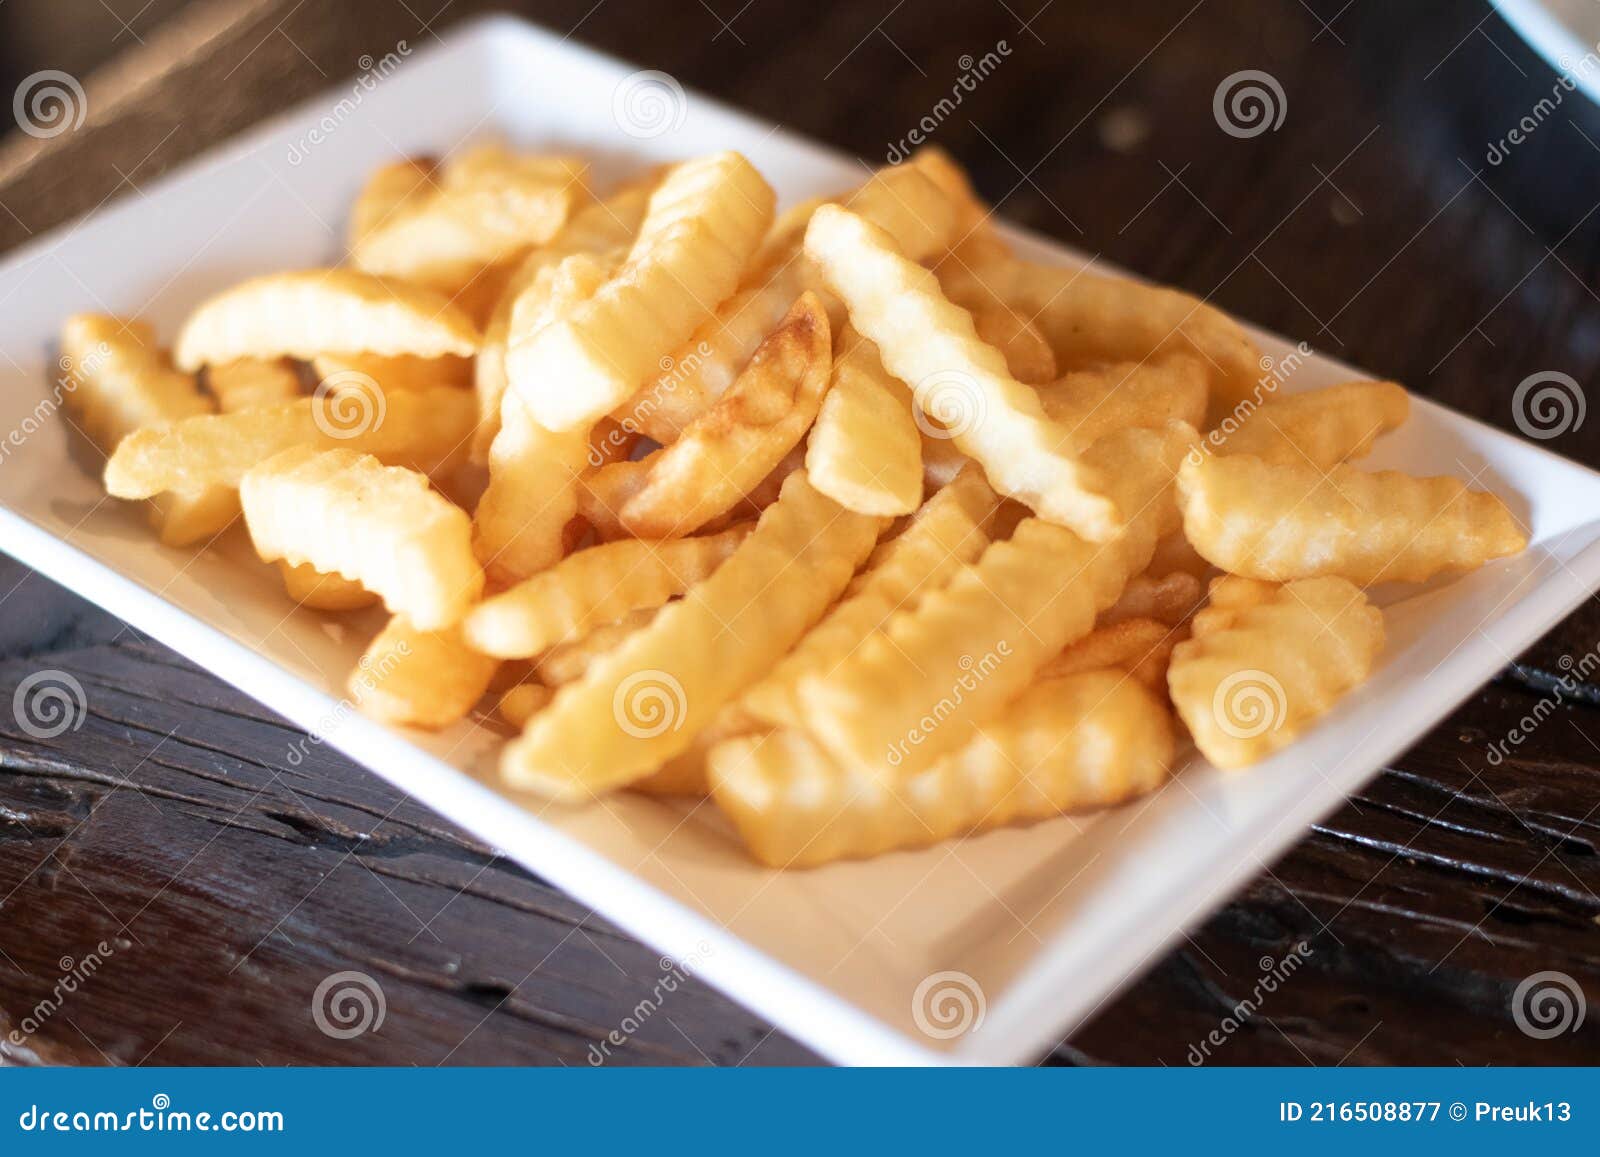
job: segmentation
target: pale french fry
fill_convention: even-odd
[[[212,401],[201,393],[193,377],[175,370],[147,324],[102,315],[78,314],[64,322],[61,341],[66,406],[82,430],[108,455],[129,435],[138,429],[155,429],[212,410]],[[161,496],[150,506],[150,518],[163,545],[181,547],[208,539],[223,531],[240,514],[237,498],[231,489],[195,483]]]
[[[347,689],[361,712],[390,723],[429,729],[440,729],[465,717],[486,692],[499,662],[467,647],[454,628],[430,631],[418,629],[402,615],[395,615],[369,646],[348,680]]]
[[[474,157],[447,166],[438,181],[423,194],[408,198],[354,242],[350,258],[357,269],[434,288],[452,296],[472,282],[483,268],[510,261],[531,246],[545,242],[556,234],[576,206],[589,199],[584,183],[587,166],[579,159],[559,157],[514,157],[503,153],[482,163]]]
[[[799,726],[802,716],[794,694],[801,679],[812,674],[825,678],[897,610],[915,607],[921,598],[945,585],[953,575],[978,558],[991,541],[987,530],[1000,501],[975,467],[965,471],[927,501],[902,533],[877,548],[863,573],[851,582],[840,602],[740,702],[756,718],[781,726]]]
[[[985,303],[971,310],[978,339],[1001,352],[1011,376],[1027,385],[1039,386],[1052,382],[1057,378],[1057,364],[1052,350],[1038,330],[1027,319],[1001,303]]]
[[[474,354],[479,338],[476,326],[463,310],[431,290],[346,269],[322,269],[264,275],[241,283],[203,302],[191,315],[179,335],[175,356],[179,368],[190,369],[247,358],[295,357],[307,360],[325,352],[367,352],[388,355],[410,354],[425,357]]]
[[[781,496],[727,562],[611,653],[591,665],[582,679],[561,689],[554,700],[504,752],[500,769],[508,784],[557,798],[582,800],[637,780],[689,746],[696,734],[777,661],[821,615],[871,549],[883,520],[850,513],[813,489],[801,471],[788,478]]]
[[[364,426],[344,424],[330,402],[308,397],[281,407],[218,415],[200,414],[161,428],[144,428],[122,440],[107,465],[105,479],[108,493],[121,498],[147,498],[163,491],[181,491],[214,486],[236,488],[248,468],[289,448],[345,449],[373,454],[386,462],[430,469],[458,454],[471,432],[475,416],[472,399],[461,390],[442,388],[423,392],[399,393],[387,398],[381,414],[373,410]]]
[[[629,613],[621,619],[595,628],[584,635],[552,647],[534,662],[534,668],[542,682],[553,688],[579,680],[595,661],[618,648],[624,640],[652,622],[659,608],[642,608]]]
[[[838,759],[864,774],[882,774],[891,765],[917,771],[964,741],[972,727],[1019,694],[1043,663],[1092,629],[1096,615],[1114,603],[1130,577],[1146,568],[1158,538],[1177,525],[1172,476],[1197,435],[1192,428],[1176,424],[1163,431],[1122,429],[1091,448],[1085,459],[1103,465],[1126,529],[1109,543],[1093,544],[1061,526],[1034,517],[1023,520],[1009,540],[992,544],[978,560],[913,608],[896,614],[831,672],[803,676],[796,691],[807,728]]]
[[[326,611],[343,611],[363,608],[379,601],[378,596],[359,583],[334,573],[324,573],[309,565],[294,565],[280,559],[277,564],[283,579],[285,591],[292,600],[310,609]]]
[[[518,582],[557,562],[565,552],[567,527],[578,512],[578,484],[589,463],[589,431],[585,428],[556,432],[546,429],[529,413],[519,392],[512,389],[501,400],[502,423],[492,445],[489,462],[490,480],[474,514],[474,547],[488,574],[501,586]]]
[[[1175,647],[1167,676],[1172,699],[1203,755],[1219,768],[1237,768],[1258,761],[1287,744],[1369,675],[1385,640],[1382,615],[1351,582],[1338,578],[1303,579],[1277,588],[1225,576],[1212,584],[1213,605],[1194,618],[1193,638]]]
[[[814,214],[806,238],[806,252],[818,263],[831,288],[847,302],[852,325],[876,344],[885,369],[910,385],[921,411],[945,426],[959,450],[981,463],[993,488],[1030,505],[1041,517],[1071,528],[1095,542],[1107,539],[1118,530],[1117,511],[1105,492],[1109,481],[1085,467],[1071,452],[1063,432],[1046,419],[1035,393],[1010,375],[1000,354],[977,339],[970,315],[944,298],[933,275],[896,252],[891,237],[845,210],[825,205]]]
[[[552,430],[586,426],[627,400],[691,334],[703,316],[736,290],[742,273],[772,219],[774,193],[747,160],[735,153],[723,153],[677,165],[651,197],[649,211],[625,263],[612,279],[577,309],[529,333],[512,327],[506,357],[507,376],[522,391],[531,413]]]
[[[1206,559],[1231,574],[1271,581],[1338,575],[1362,586],[1389,581],[1422,582],[1440,572],[1469,570],[1525,549],[1527,535],[1502,500],[1490,492],[1471,490],[1455,477],[1416,477],[1396,472],[1367,473],[1346,465],[1274,464],[1249,455],[1200,456],[1185,463],[1178,483],[1186,536]]]
[[[1166,353],[1141,362],[1118,363],[1091,370],[1071,373],[1038,391],[1045,413],[1070,435],[1072,446],[1085,448],[1116,429],[1131,427],[1159,428],[1168,421],[1181,421],[1200,428],[1206,416],[1208,391],[1206,364],[1198,358],[1185,353]]]
[[[436,160],[428,157],[407,159],[382,166],[371,173],[352,207],[348,235],[348,245],[353,250],[366,238],[412,201],[426,195],[432,187]]]
[[[1273,463],[1296,465],[1306,463],[1325,468],[1369,453],[1376,437],[1403,424],[1409,414],[1409,397],[1404,388],[1392,382],[1354,381],[1298,394],[1274,397],[1236,419],[1231,414],[1218,429],[1207,435],[1203,448],[1226,454],[1249,454]]]
[[[630,537],[621,520],[621,511],[630,497],[641,489],[648,478],[650,469],[648,458],[638,460],[609,463],[580,479],[577,488],[577,513],[594,531],[599,541],[610,542]]]
[[[535,682],[524,682],[511,687],[502,694],[497,704],[497,710],[505,722],[520,730],[539,711],[548,705],[554,694],[553,688]]]
[[[480,402],[480,425],[471,451],[474,461],[486,464],[492,440],[500,425],[500,401],[506,386],[505,353],[514,307],[523,294],[535,285],[543,271],[572,256],[583,253],[598,257],[627,249],[643,221],[654,180],[628,184],[607,199],[580,210],[550,244],[534,250],[513,270],[485,325],[479,352],[473,363],[474,383]]]
[[[388,356],[369,354],[329,354],[319,355],[312,360],[312,367],[318,378],[334,391],[367,389],[374,385],[386,395],[409,391],[421,391],[439,387],[465,388],[472,384],[473,360],[460,357],[423,358],[410,355]]]
[[[1098,626],[1110,626],[1128,619],[1152,619],[1173,627],[1188,618],[1202,601],[1204,590],[1200,579],[1184,571],[1176,571],[1157,578],[1148,572],[1132,577],[1115,604],[1101,613],[1097,621]]]
[[[848,509],[864,514],[895,515],[910,513],[920,505],[923,493],[922,437],[911,415],[909,391],[883,369],[873,345],[848,328],[837,343],[832,377],[807,442],[805,465],[814,486]]]
[[[718,535],[662,541],[626,540],[592,547],[569,555],[554,566],[475,606],[462,624],[466,641],[486,654],[504,658],[530,657],[606,624],[622,620],[633,611],[659,607],[709,576],[735,549],[751,528],[747,523]]]
[[[640,388],[613,416],[663,443],[669,443],[728,390],[758,346],[802,292],[823,289],[800,247],[811,215],[823,201],[813,200],[786,212],[766,240],[742,288],[699,327],[653,379]],[[954,213],[944,193],[923,174],[909,165],[880,170],[844,200],[852,210],[888,232],[914,261],[930,256],[946,244],[954,231]],[[841,318],[839,305],[827,296],[823,297],[832,323]]]
[[[649,468],[639,489],[628,498],[620,511],[622,524],[630,533],[643,538],[667,538],[689,534],[732,508],[745,495],[756,488],[801,441],[814,420],[831,377],[831,339],[827,316],[815,294],[807,293],[798,299],[778,327],[765,339],[731,389],[713,407],[690,424],[676,441],[645,460]]]
[[[284,359],[244,359],[239,361],[209,366],[207,372],[207,384],[219,410],[229,412],[258,409],[289,404],[301,395],[299,376],[292,363]]]
[[[262,560],[308,564],[325,573],[337,573],[378,594],[392,613],[405,615],[419,630],[439,630],[455,624],[482,592],[484,576],[471,552],[469,516],[431,489],[424,475],[399,467],[385,467],[377,458],[347,450],[320,451],[302,446],[285,451],[251,468],[240,482],[240,496],[253,543]]]
[[[961,834],[1124,802],[1160,787],[1172,767],[1174,744],[1169,715],[1155,697],[1123,672],[1100,670],[1040,681],[972,733],[964,730],[965,743],[924,770],[887,777],[866,775],[837,762],[800,731],[732,739],[716,747],[711,754],[711,790],[756,859],[772,867],[802,867],[927,845]]]
[[[1134,679],[1159,696],[1165,696],[1168,664],[1175,646],[1189,635],[1188,629],[1152,619],[1129,618],[1108,626],[1102,625],[1065,649],[1041,668],[1037,676],[1040,680],[1063,677],[1089,671],[1112,669],[1125,671]]]

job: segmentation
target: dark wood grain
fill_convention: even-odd
[[[880,159],[955,83],[963,58],[1007,47],[1003,62],[934,132],[1008,217],[1164,281],[1510,430],[1514,387],[1532,372],[1559,369],[1587,387],[1600,359],[1600,113],[1571,94],[1497,165],[1487,151],[1555,85],[1555,75],[1479,2],[1069,3],[665,4],[529,4],[541,23],[871,159]],[[83,683],[91,709],[82,729],[40,741],[0,722],[0,1024],[7,1031],[58,982],[62,961],[109,945],[104,967],[19,1047],[0,1038],[3,1059],[100,1063],[586,1063],[589,1046],[629,1016],[662,975],[656,955],[338,756],[319,750],[292,769],[282,757],[294,729],[176,656],[12,563],[0,572],[0,700],[38,670],[63,670]],[[1600,1061],[1600,688],[1553,683],[1600,642],[1600,609],[1591,600],[1060,1045],[1056,1062],[1182,1064],[1294,944],[1311,946],[1301,968],[1207,1056],[1208,1063],[1559,1063]],[[44,148],[0,153],[0,245],[17,244],[354,71],[358,55],[421,39],[476,10],[470,3],[308,5],[262,0],[136,30],[148,38],[102,92],[89,77],[90,123]],[[752,1015],[692,981],[611,1056],[614,1063],[794,1063],[812,1058]],[[316,985],[342,969],[380,977],[388,1004],[383,1030],[346,1041],[320,1033],[310,1015]],[[1518,1030],[1510,1004],[1519,982],[1538,971],[1563,971],[1586,987],[1591,1012],[1582,1030],[1538,1040]],[[1288,103],[1279,129],[1241,140],[1220,131],[1211,103],[1222,78],[1245,68],[1271,73]],[[1600,417],[1549,440],[1556,451],[1600,467]],[[1541,721],[1497,762],[1489,754],[1528,715]],[[181,21],[209,21],[198,49]]]

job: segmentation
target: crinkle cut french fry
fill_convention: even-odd
[[[150,501],[150,521],[157,530],[159,541],[166,546],[184,547],[212,539],[230,526],[240,515],[238,495],[232,488],[211,486],[195,490],[176,491],[153,496]]]
[[[253,544],[264,561],[285,560],[351,579],[380,595],[391,612],[405,615],[420,630],[438,630],[455,624],[482,592],[484,576],[472,554],[470,521],[464,511],[430,489],[425,476],[403,468],[383,466],[377,458],[347,450],[320,451],[297,446],[251,468],[241,481],[240,495]]]
[[[1131,578],[1116,603],[1101,614],[1096,624],[1107,626],[1129,619],[1153,619],[1173,627],[1188,618],[1202,601],[1203,589],[1200,579],[1184,571],[1176,571],[1157,577],[1148,572]]]
[[[922,771],[872,776],[836,762],[802,732],[788,730],[730,740],[717,746],[710,757],[713,798],[731,818],[754,857],[771,867],[802,867],[927,845],[961,834],[1124,802],[1158,788],[1170,772],[1175,748],[1169,714],[1153,695],[1123,672],[1100,670],[1040,681],[974,731],[964,731],[966,742]]]
[[[947,151],[936,145],[924,145],[911,156],[910,165],[928,177],[949,199],[956,209],[957,219],[956,233],[950,244],[951,253],[945,260],[984,262],[1005,259],[1011,257],[1011,247],[999,237],[992,224],[992,209],[978,197],[966,172]]]
[[[510,390],[501,401],[502,425],[492,444],[489,462],[490,480],[474,514],[474,547],[487,572],[500,584],[516,583],[556,563],[566,551],[566,529],[578,510],[579,480],[589,463],[589,436],[586,428],[557,432],[546,429],[531,416],[517,390]]]
[[[831,335],[827,316],[815,294],[804,293],[755,353],[731,389],[683,431],[679,439],[647,458],[648,473],[641,487],[623,505],[620,518],[625,528],[640,538],[666,538],[691,533],[734,507],[742,497],[755,489],[802,440],[814,420],[831,377]]]
[[[577,513],[594,531],[599,542],[610,542],[630,537],[621,520],[621,512],[628,498],[639,491],[648,479],[650,468],[647,458],[609,463],[581,478],[577,490]]]
[[[893,762],[918,770],[963,741],[972,727],[1021,692],[1038,669],[1065,646],[1091,631],[1096,615],[1115,602],[1129,578],[1146,568],[1157,539],[1176,525],[1177,514],[1172,498],[1173,474],[1197,435],[1192,428],[1176,424],[1163,431],[1121,430],[1091,448],[1087,460],[1103,465],[1126,525],[1119,537],[1097,546],[1060,526],[1035,518],[1024,519],[1009,540],[993,543],[979,560],[910,610],[897,613],[831,672],[803,677],[797,690],[806,726],[836,757],[864,774],[882,774]]]
[[[802,292],[821,289],[814,270],[800,251],[807,222],[820,201],[813,201],[783,214],[756,259],[754,273],[692,336],[613,416],[665,444],[674,441],[689,423],[710,408],[731,386],[755,350]],[[946,244],[954,231],[954,214],[946,196],[920,172],[908,165],[880,170],[845,200],[852,210],[890,233],[914,261],[932,255]],[[839,315],[838,303],[823,297],[832,323]]]
[[[417,157],[381,166],[370,174],[352,208],[348,233],[348,244],[352,249],[410,202],[427,194],[432,186],[436,161],[429,157]]]
[[[1355,381],[1297,394],[1271,398],[1236,418],[1231,414],[1218,429],[1207,435],[1203,448],[1226,454],[1250,454],[1269,462],[1294,465],[1307,463],[1324,468],[1368,454],[1376,437],[1403,424],[1410,412],[1409,394],[1395,382]]]
[[[799,726],[801,715],[794,698],[800,678],[814,673],[825,677],[896,611],[916,604],[925,595],[942,587],[956,572],[979,557],[991,541],[987,530],[1000,501],[976,467],[971,467],[931,497],[901,534],[880,545],[840,600],[780,663],[745,695],[741,705],[758,718],[777,725]]]
[[[883,369],[874,347],[852,330],[847,330],[838,341],[832,379],[807,442],[806,467],[815,487],[847,508],[863,514],[900,515],[916,510],[923,496],[922,437],[910,413],[910,392]]]
[[[1491,492],[1471,490],[1454,477],[1416,477],[1397,472],[1368,473],[1344,464],[1324,470],[1312,464],[1273,464],[1249,455],[1201,456],[1186,462],[1178,482],[1186,535],[1202,555],[1225,572],[1272,582],[1335,575],[1364,586],[1387,581],[1422,582],[1440,572],[1469,570],[1526,548],[1526,534],[1505,504]]]
[[[1382,615],[1351,582],[1336,577],[1301,580],[1279,587],[1226,576],[1212,584],[1213,605],[1195,617],[1192,638],[1175,648],[1167,674],[1172,699],[1203,755],[1219,768],[1235,768],[1259,761],[1290,742],[1370,674],[1385,639]]]
[[[505,658],[529,657],[642,609],[659,607],[709,576],[736,548],[751,528],[747,523],[718,535],[663,541],[627,540],[600,545],[573,553],[552,567],[477,605],[462,624],[465,638],[483,653]]]
[[[970,314],[946,299],[932,274],[897,253],[889,236],[845,210],[825,205],[814,214],[806,238],[806,252],[820,267],[831,289],[847,302],[852,326],[875,343],[885,368],[912,387],[918,405],[929,418],[943,423],[958,448],[981,463],[994,489],[1024,502],[1043,517],[1099,542],[1118,531],[1116,507],[1105,495],[1107,480],[1087,468],[1072,452],[1062,431],[1047,420],[1034,391],[1011,377],[1000,354],[977,339]]]
[[[281,573],[286,593],[295,602],[310,609],[325,611],[343,611],[357,609],[372,605],[379,601],[378,596],[357,582],[336,574],[320,572],[309,565],[293,565],[280,559],[277,564]]]
[[[650,207],[630,254],[616,276],[578,308],[530,333],[511,329],[505,368],[534,415],[550,429],[586,426],[627,400],[692,333],[706,312],[734,293],[746,264],[757,249],[773,215],[774,193],[747,160],[735,153],[722,153],[677,165],[651,197]]]
[[[1144,686],[1161,696],[1166,694],[1167,671],[1173,649],[1189,635],[1187,627],[1170,625],[1153,619],[1129,618],[1108,626],[1102,625],[1065,649],[1041,668],[1037,679],[1059,678],[1088,671],[1111,669],[1124,671]]]
[[[468,648],[455,628],[427,631],[418,629],[403,616],[396,614],[368,647],[348,680],[347,689],[361,712],[392,723],[431,729],[442,728],[466,716],[487,690],[499,661]]]
[[[221,412],[233,412],[285,405],[297,399],[301,395],[300,378],[292,363],[285,359],[248,359],[214,365],[207,368],[207,384]]]
[[[502,756],[501,771],[508,784],[557,798],[583,799],[630,784],[689,747],[695,735],[778,660],[821,615],[867,555],[883,526],[882,520],[850,513],[813,489],[801,471],[788,478],[781,495],[727,562],[680,600],[662,609],[650,624],[590,667],[582,679],[564,687]]]
[[[1160,354],[1142,362],[1117,363],[1090,370],[1073,372],[1038,392],[1046,414],[1070,435],[1072,446],[1083,448],[1116,429],[1131,427],[1157,428],[1169,421],[1182,421],[1200,428],[1206,416],[1208,391],[1206,365],[1201,359],[1185,353]]]
[[[1053,352],[1038,330],[1024,317],[1000,303],[986,303],[972,310],[975,329],[979,339],[998,350],[1002,355],[1012,376],[1025,384],[1039,386],[1053,381],[1057,376],[1057,366]]]
[[[534,661],[534,668],[542,682],[553,688],[579,680],[597,659],[615,650],[625,639],[652,622],[659,608],[642,608],[630,612],[619,620],[596,627],[584,635],[553,646]]]
[[[189,369],[246,358],[293,357],[307,359],[329,352],[367,352],[388,355],[410,354],[426,357],[474,354],[480,338],[475,324],[465,312],[435,291],[346,269],[316,269],[265,275],[242,282],[206,300],[190,316],[179,335],[175,355],[179,368]]]
[[[244,473],[254,465],[294,446],[372,453],[387,463],[432,469],[456,456],[473,429],[474,409],[472,399],[459,389],[440,388],[386,396],[382,410],[370,410],[365,424],[340,424],[330,402],[310,397],[279,407],[227,414],[200,414],[160,428],[144,428],[121,440],[106,467],[106,490],[118,498],[147,498],[161,492],[212,486],[237,487]]]

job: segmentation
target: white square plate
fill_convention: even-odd
[[[1387,598],[1390,644],[1377,674],[1313,732],[1268,763],[1225,777],[1197,760],[1156,796],[1111,812],[998,832],[921,851],[785,875],[753,866],[711,806],[693,807],[626,795],[577,811],[504,790],[491,769],[498,733],[478,720],[435,735],[389,729],[341,707],[342,684],[370,632],[286,612],[275,573],[255,562],[239,535],[202,554],[156,545],[137,506],[103,500],[97,455],[49,410],[58,323],[78,309],[141,314],[170,334],[200,298],[249,274],[339,260],[344,217],[365,173],[402,153],[445,152],[464,138],[493,133],[530,147],[579,149],[618,169],[730,147],[746,152],[789,202],[860,181],[865,167],[691,94],[645,137],[627,103],[640,74],[515,21],[494,19],[465,26],[370,87],[354,84],[273,121],[206,159],[17,252],[0,273],[0,547],[193,658],[640,936],[834,1060],[863,1063],[1000,1063],[1030,1060],[1089,1015],[1169,943],[1581,601],[1600,579],[1600,475],[1424,401],[1372,461],[1417,472],[1468,474],[1507,496],[1533,533],[1530,551],[1458,580]],[[1312,354],[1289,373],[1286,390],[1319,386],[1354,373]],[[1035,258],[1075,264],[1084,260],[1043,241],[1019,239]],[[1268,334],[1257,337],[1284,370],[1295,347]],[[941,1020],[962,987],[979,1016]]]

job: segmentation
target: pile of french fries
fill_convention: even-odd
[[[62,347],[80,382],[70,396],[81,429],[106,451],[109,494],[146,501],[166,545],[206,544],[239,519],[293,602],[326,615],[382,604],[390,616],[350,680],[360,708],[396,724],[438,729],[478,710],[513,732],[499,760],[506,785],[577,802],[619,789],[710,797],[763,864],[796,867],[914,847],[983,829],[1118,804],[1160,787],[1177,764],[1184,731],[1214,765],[1241,768],[1279,750],[1369,675],[1384,645],[1383,618],[1364,588],[1461,571],[1524,549],[1525,534],[1502,500],[1451,479],[1366,472],[1350,464],[1408,416],[1405,390],[1366,380],[1279,398],[1245,332],[1215,308],[1173,290],[1019,261],[992,228],[963,171],[935,149],[874,173],[859,188],[777,213],[774,190],[735,152],[696,158],[596,191],[583,160],[478,146],[445,162],[411,159],[376,171],[355,201],[346,264],[257,277],[200,304],[166,353],[142,322],[83,314],[65,322]]]

